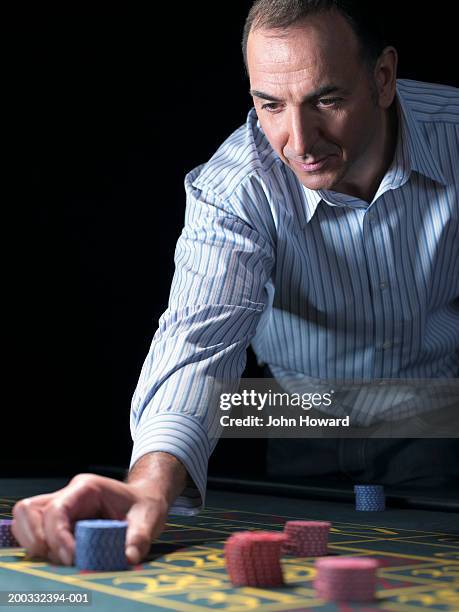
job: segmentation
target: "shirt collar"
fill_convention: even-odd
[[[420,173],[446,186],[446,181],[440,167],[439,159],[435,157],[435,155],[428,143],[414,114],[410,108],[408,100],[405,99],[398,82],[396,86],[397,92],[397,99],[399,111],[399,117],[403,132],[403,138],[407,144],[407,148],[411,169]]]
[[[393,161],[382,181],[381,186],[375,195],[375,199],[389,188],[397,188],[404,184],[409,178],[411,171],[415,171],[445,185],[446,181],[441,171],[438,160],[434,157],[426,139],[422,132],[418,123],[402,93],[397,82],[395,100],[398,116],[398,128],[397,143]],[[302,185],[304,195],[303,226],[311,220],[321,200],[331,206],[365,207],[361,201],[348,195],[331,191],[317,190],[311,190]]]

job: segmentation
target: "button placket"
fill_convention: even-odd
[[[393,348],[395,339],[392,334],[396,332],[388,318],[391,308],[390,280],[387,275],[393,267],[393,259],[392,244],[389,225],[385,215],[384,206],[379,213],[375,209],[367,211],[364,227],[364,240],[367,262],[367,268],[370,285],[372,289],[371,296],[374,315],[374,376],[385,377],[392,368],[389,348]]]

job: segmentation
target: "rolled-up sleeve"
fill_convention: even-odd
[[[246,362],[246,350],[255,333],[259,319],[268,304],[267,284],[274,264],[274,249],[270,240],[245,219],[234,213],[229,202],[225,202],[211,192],[195,186],[190,172],[185,182],[187,197],[185,225],[177,244],[175,254],[175,270],[167,309],[161,317],[148,354],[143,365],[131,406],[131,434],[134,441],[130,467],[142,456],[153,451],[167,452],[175,456],[185,465],[192,482],[171,508],[171,513],[194,514],[201,509],[205,500],[208,461],[220,432],[218,402],[220,394],[236,391]]]

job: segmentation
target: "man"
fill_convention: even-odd
[[[350,15],[339,3],[326,0],[311,2],[260,0],[252,7],[245,30],[244,48],[255,109],[249,113],[247,124],[232,135],[209,162],[187,175],[187,219],[176,249],[176,268],[168,310],[162,316],[134,396],[131,421],[134,447],[128,481],[124,483],[93,475],[79,475],[60,491],[26,500],[16,504],[14,534],[29,552],[69,565],[73,555],[72,522],[84,516],[128,517],[127,556],[132,564],[145,557],[152,539],[161,531],[170,507],[183,513],[195,513],[204,502],[207,462],[215,441],[210,434],[215,417],[215,401],[222,381],[233,389],[244,368],[246,348],[251,341],[260,363],[267,363],[275,377],[287,381],[301,375],[317,381],[336,378],[453,377],[458,373],[459,323],[457,264],[457,126],[458,92],[453,88],[413,82],[396,82],[397,52],[360,19],[360,9]]]

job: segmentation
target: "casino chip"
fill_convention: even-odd
[[[15,538],[12,532],[12,527],[13,519],[0,519],[0,548],[4,547],[8,548],[13,547],[19,547],[20,545]]]
[[[226,566],[231,581],[234,586],[269,587],[277,587],[284,585],[282,569],[280,562],[282,547],[287,542],[287,536],[283,533],[263,531],[247,531],[235,533],[227,539],[224,549]]]
[[[75,565],[79,570],[113,571],[124,570],[128,568],[127,560],[125,554],[125,546],[127,527],[127,521],[109,520],[82,520],[76,522],[75,533]]]
[[[281,551],[285,554],[305,557],[316,556],[323,556],[327,555],[328,534],[331,526],[331,522],[321,521],[306,521],[296,520],[294,521],[287,521],[284,527],[284,532],[287,536],[288,540]]]
[[[355,557],[328,557],[316,560],[315,564],[316,572],[314,583],[316,594],[319,598],[330,601],[348,601],[369,602],[374,600],[376,585],[376,571],[379,566],[377,559]]]
[[[385,511],[385,500],[384,487],[381,485],[354,485],[355,499],[355,509],[358,511]]]

